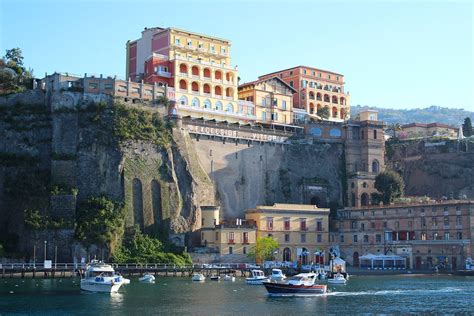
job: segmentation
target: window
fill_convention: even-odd
[[[273,230],[273,218],[267,218],[266,223],[267,221],[267,230]]]
[[[175,38],[175,43],[176,45],[180,45],[180,39],[179,38]]]
[[[343,243],[344,241],[344,235],[340,235],[340,242]]]
[[[353,242],[356,243],[358,242],[358,236],[357,235],[353,235]]]
[[[456,233],[457,237],[458,240],[462,240],[462,232],[458,232]]]
[[[210,46],[211,52],[215,52],[215,46],[213,45]]]
[[[228,235],[228,243],[233,243],[235,242],[234,237],[234,232],[229,232]]]
[[[306,243],[306,234],[301,234],[301,243]]]
[[[422,217],[421,220],[421,227],[426,227],[426,221],[424,217]]]
[[[462,224],[461,220],[461,216],[456,216],[456,226],[461,226]]]
[[[306,219],[305,218],[301,218],[300,221],[300,230],[302,231],[306,231],[307,229],[306,223]]]
[[[305,68],[303,71],[304,74],[307,74],[307,72]]]
[[[413,223],[411,222],[413,221],[408,221],[408,228],[412,228]]]
[[[376,234],[376,241],[377,243],[381,243],[381,235],[380,234]]]
[[[331,75],[328,74],[327,77],[327,79],[331,79]]]
[[[97,89],[98,88],[98,84],[96,83],[89,83],[89,88],[92,89]]]
[[[192,47],[193,45],[192,46],[192,42],[193,41],[189,40],[188,39],[187,44],[188,47]]]
[[[363,240],[364,243],[368,243],[369,241],[369,236],[368,235],[364,235]]]
[[[291,71],[290,70],[289,75],[293,75],[293,71]]]
[[[375,229],[375,222],[371,222],[370,225],[371,223],[371,229]]]
[[[444,218],[444,226],[449,226],[449,218],[450,217],[446,216]]]
[[[286,110],[286,102],[284,99],[282,102],[282,109],[285,110]]]
[[[387,222],[384,222],[383,225],[384,228],[387,228]]]
[[[319,73],[318,75],[321,79],[322,77],[322,73]]]
[[[205,220],[206,219],[202,218],[201,226],[204,226]]]
[[[336,80],[339,81],[339,76],[336,76]]]
[[[322,135],[322,130],[320,128],[314,127],[309,130],[309,131],[312,136],[319,137]]]
[[[104,89],[109,90],[111,90],[113,87],[113,85],[111,84],[104,84]]]
[[[215,240],[218,241],[218,232],[216,232],[215,235]]]
[[[229,247],[229,254],[233,254],[233,247]]]
[[[293,82],[293,81],[290,81],[289,84],[292,88],[294,83]]]
[[[400,226],[399,221],[396,221],[395,224],[395,228],[399,228]]]
[[[364,231],[365,229],[365,223],[361,223],[361,230]]]
[[[353,229],[357,229],[357,222],[356,221],[352,221],[351,224],[351,228]]]
[[[223,46],[221,49],[221,53],[224,53],[225,55],[226,51],[226,50]]]
[[[318,220],[316,224],[316,230],[319,231],[323,231],[322,222],[321,220]]]
[[[450,239],[450,235],[449,232],[445,232],[444,234],[444,238],[445,240],[449,240]]]
[[[315,76],[315,71],[312,71],[311,75],[314,76]]]
[[[247,254],[247,247],[244,246],[243,249],[243,254]]]
[[[376,139],[377,139],[377,130],[373,130],[373,138]]]
[[[290,234],[285,234],[284,238],[285,242],[290,242]]]
[[[249,243],[248,232],[243,232],[243,242],[244,244],[248,244]]]
[[[262,120],[266,121],[264,120],[268,119],[266,117],[266,112],[262,112]]]
[[[436,217],[432,217],[432,226],[435,227],[437,226],[437,218]]]
[[[421,240],[427,240],[427,233],[426,232],[422,232],[421,235]]]
[[[290,218],[284,218],[284,230],[290,230]]]
[[[330,132],[330,136],[333,137],[341,137],[342,134],[340,129],[331,129]]]

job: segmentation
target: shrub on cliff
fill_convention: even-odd
[[[76,224],[75,237],[86,246],[95,245],[109,249],[112,253],[118,242],[123,238],[124,226],[125,210],[121,204],[113,201],[104,196],[98,197],[91,197],[79,204],[76,215]]]
[[[9,93],[15,93],[23,91],[28,88],[32,88],[32,70],[27,70],[23,65],[23,58],[22,52],[20,48],[14,48],[6,50],[5,56],[0,60],[0,93],[8,94]]]
[[[191,258],[188,253],[178,254],[164,252],[164,247],[161,241],[148,235],[141,233],[139,229],[136,229],[133,237],[128,240],[124,241],[123,245],[117,248],[112,255],[112,261],[118,263],[135,263],[139,264],[154,263],[174,264],[179,266],[183,266],[187,264],[192,264]]]
[[[389,204],[396,198],[401,197],[404,193],[404,189],[405,185],[403,179],[397,172],[389,170],[384,171],[378,174],[375,180],[375,187],[380,193],[380,198],[385,205]]]
[[[135,108],[119,103],[115,104],[114,133],[119,141],[138,140],[149,141],[161,146],[166,147],[170,144],[171,138],[170,130],[161,117],[156,113],[151,113],[145,110]]]

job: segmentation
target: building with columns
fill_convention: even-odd
[[[159,86],[169,86],[175,88],[175,94],[172,98],[176,105],[171,114],[183,117],[187,116],[212,120],[232,122],[247,123],[255,121],[255,110],[253,104],[248,102],[238,102],[237,86],[238,72],[237,67],[231,66],[231,42],[228,40],[174,28],[165,28],[156,27],[143,29],[140,39],[128,41],[126,46],[127,56],[126,76],[135,82],[155,83]]]
[[[296,92],[293,96],[294,117],[295,121],[306,121],[307,117],[318,119],[320,118],[317,114],[318,109],[328,107],[330,114],[329,120],[333,121],[342,122],[348,119],[350,115],[350,98],[349,93],[344,91],[344,76],[337,73],[306,66],[297,66],[282,70],[260,76],[259,79],[265,79],[277,76],[294,88]]]

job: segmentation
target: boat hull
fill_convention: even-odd
[[[118,283],[90,282],[92,281],[83,280],[80,286],[81,290],[92,292],[96,292],[113,293],[118,292],[118,291],[123,283],[122,282]]]
[[[269,280],[265,278],[266,279],[253,279],[253,278],[251,279],[247,278],[246,281],[247,284],[252,285],[262,285],[264,281],[265,282]]]
[[[292,285],[283,283],[263,282],[263,284],[268,291],[269,295],[314,295],[325,294],[327,291],[327,285]]]
[[[346,284],[347,281],[345,279],[341,280],[328,279],[327,282],[330,284],[339,284],[341,285]]]

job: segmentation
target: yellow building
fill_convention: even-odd
[[[423,123],[409,123],[411,124],[402,125],[400,131],[397,131],[397,137],[402,139],[407,138],[421,138],[438,137],[443,136],[441,137],[457,138],[458,136],[459,128],[453,127],[445,124],[439,123],[431,123],[427,124]]]
[[[219,221],[219,207],[211,206],[204,207],[201,207],[202,220],[201,237],[201,245],[205,247],[212,248],[222,256],[227,255],[237,255],[233,257],[242,257],[241,262],[245,260],[248,253],[256,241],[256,225],[254,221],[248,220],[237,219],[226,221]]]
[[[175,91],[174,99],[177,105],[173,114],[222,121],[247,123],[255,121],[254,108],[246,104],[238,104],[237,89],[237,82],[238,74],[237,67],[232,67],[230,54],[231,42],[220,38],[173,28],[151,28],[143,30],[141,39],[127,43],[127,77],[151,83],[173,87]]]
[[[238,99],[253,102],[255,106],[256,121],[264,123],[283,124],[292,124],[293,120],[292,114],[293,106],[293,94],[297,91],[278,77],[271,77],[273,78],[262,79],[240,85],[238,89]]]
[[[318,251],[326,251],[329,241],[328,237],[329,227],[329,209],[325,208],[319,208],[314,205],[292,204],[277,204],[270,206],[258,206],[254,209],[250,209],[246,211],[246,219],[255,221],[257,226],[257,238],[264,237],[271,237],[279,243],[280,247],[275,260],[288,261],[297,261],[304,265],[314,261],[315,257],[314,253]]]

